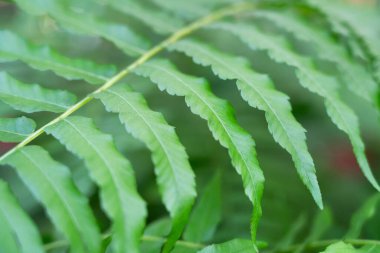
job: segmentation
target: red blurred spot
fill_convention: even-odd
[[[342,144],[338,144],[332,147],[328,152],[331,152],[331,165],[337,172],[345,174],[357,176],[362,174],[361,170],[355,156],[353,152],[352,146],[351,146],[347,144],[340,143]],[[368,159],[370,164],[372,159],[371,152],[367,150],[366,154],[367,158]]]
[[[9,150],[13,148],[16,144],[12,143],[6,143],[0,142],[0,155],[5,153]]]

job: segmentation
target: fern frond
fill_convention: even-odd
[[[207,247],[202,250],[198,251],[198,253],[257,253],[258,251],[254,246],[254,244],[249,240],[239,239],[235,239],[224,243],[212,245]]]
[[[323,32],[310,24],[306,24],[302,18],[295,13],[280,13],[272,11],[258,11],[253,15],[275,23],[276,26],[289,32],[295,37],[302,41],[312,44],[320,58],[335,63],[340,72],[340,76],[352,92],[365,99],[374,105],[376,105],[377,100],[378,86],[364,66],[351,59],[346,51],[342,47]]]
[[[4,72],[0,72],[0,100],[17,110],[29,113],[44,111],[55,112],[63,112],[76,102],[76,96],[64,90],[53,90],[44,88],[36,84],[25,84],[13,78]]]
[[[84,253],[96,253],[100,252],[100,235],[93,215],[88,205],[86,200],[78,191],[71,180],[71,176],[68,169],[63,165],[53,160],[45,150],[38,146],[29,146],[21,149],[6,158],[2,164],[8,164],[15,168],[20,177],[26,184],[37,199],[42,203],[55,226],[69,239],[73,252]]]
[[[135,56],[140,55],[146,51],[149,46],[149,42],[124,24],[110,23],[94,17],[87,10],[83,10],[83,12],[77,13],[76,10],[72,9],[70,3],[66,7],[64,2],[60,1],[39,0],[35,1],[33,5],[30,4],[28,0],[15,0],[18,6],[26,12],[31,14],[38,15],[47,14],[53,17],[62,27],[78,33],[93,36],[100,36],[113,43],[125,53],[128,55]]]
[[[161,12],[155,9],[154,10],[146,6],[141,5],[138,1],[130,0],[126,1],[118,0],[108,0],[107,2],[116,9],[122,12],[139,20],[144,23],[151,28],[156,32],[160,34],[169,34],[174,32],[180,29],[183,25],[183,21],[173,16],[170,16],[163,12]]]
[[[255,219],[253,221],[253,234],[255,234],[259,219],[261,216],[261,202],[264,186],[263,187],[264,178],[256,157],[255,144],[250,135],[239,126],[233,114],[231,106],[225,101],[218,98],[212,94],[209,86],[204,79],[197,78],[180,73],[170,62],[163,60],[153,60],[135,70],[137,73],[150,78],[153,82],[157,83],[160,89],[165,90],[170,94],[185,97],[187,105],[191,108],[192,112],[207,120],[210,129],[215,139],[228,149],[233,164],[237,171],[242,177],[246,194],[250,199],[254,206]]]
[[[10,240],[10,242],[15,241],[17,242],[17,247],[15,251],[10,251],[14,249],[5,247],[5,248],[1,248],[1,252],[11,252],[18,253],[16,252],[26,253],[30,252],[37,253],[43,253],[44,251],[41,238],[37,229],[27,214],[23,211],[10,191],[7,184],[0,180],[0,223],[7,223],[1,226],[1,230],[5,230],[10,229],[8,233],[13,235],[14,240]],[[3,247],[3,242],[7,241],[6,237],[1,237],[1,247]],[[6,231],[2,232],[5,233]]]
[[[17,35],[9,31],[0,31],[0,59],[11,61],[20,60],[24,62],[33,68],[40,70],[50,70],[60,76],[62,76],[69,80],[74,80],[83,79],[92,84],[99,84],[103,83],[111,76],[115,73],[116,69],[112,66],[101,66],[85,60],[75,60],[71,58],[65,57],[55,52],[47,47],[36,47],[30,45]]]
[[[113,87],[108,90],[96,95],[103,103],[108,111],[118,113],[121,121],[125,126],[128,132],[145,143],[152,153],[152,159],[155,166],[155,171],[160,191],[163,197],[163,201],[172,218],[172,230],[164,247],[163,252],[170,252],[175,242],[180,236],[186,224],[196,193],[194,175],[188,161],[188,157],[175,132],[173,127],[168,125],[162,115],[149,109],[145,100],[139,93],[132,92],[125,86]]]
[[[61,142],[72,152],[84,160],[94,181],[99,185],[100,189],[103,208],[113,222],[113,248],[115,253],[131,252],[138,252],[139,244],[147,213],[145,203],[138,194],[136,188],[136,184],[133,171],[130,164],[116,149],[112,141],[112,137],[97,130],[93,122],[89,119],[76,116],[71,116],[45,130],[51,134]]]
[[[183,40],[170,47],[175,50],[183,52],[193,58],[196,63],[206,66],[211,66],[213,72],[222,79],[228,79],[237,80],[237,85],[243,97],[251,106],[259,109],[265,111],[269,129],[275,140],[292,155],[294,162],[302,180],[310,191],[319,208],[323,206],[319,186],[316,178],[314,164],[306,146],[304,130],[291,113],[291,107],[287,96],[274,88],[270,79],[266,76],[255,72],[249,68],[249,63],[242,58],[229,56],[199,42],[188,40]]]
[[[345,104],[341,99],[338,92],[339,85],[335,79],[317,70],[312,62],[309,58],[295,54],[290,48],[286,41],[280,39],[274,35],[266,34],[260,31],[251,25],[226,23],[217,23],[214,27],[229,31],[237,36],[253,50],[261,49],[262,50],[267,50],[269,55],[274,61],[292,66],[296,69],[296,74],[301,85],[310,91],[317,94],[325,99],[325,104],[327,112],[334,124],[341,130],[347,134],[353,147],[354,153],[363,173],[374,188],[380,191],[380,187],[373,175],[365,154],[365,147],[360,135],[359,124],[357,117],[350,107]]]
[[[20,117],[18,118],[0,118],[0,142],[19,142],[26,138],[29,135],[34,131],[36,126],[35,122],[31,119],[24,117]]]

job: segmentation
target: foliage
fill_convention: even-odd
[[[374,146],[379,145],[380,73],[380,7],[375,3],[355,5],[339,0],[266,1],[214,0],[177,1],[173,0],[78,0],[0,1],[0,144],[8,148],[0,157],[1,170],[0,175],[0,252],[146,253],[195,252],[205,253],[278,252],[377,252],[380,248],[378,208],[380,187],[370,166],[380,167],[366,152],[365,141],[371,137]],[[353,204],[366,199],[360,208],[341,209],[342,199],[350,200],[351,182],[326,170],[326,156],[337,157],[339,152],[329,149],[340,136],[325,123],[324,112],[335,126],[345,134],[357,163],[368,184],[355,183],[359,197],[352,196]],[[340,181],[346,191],[344,198],[334,199]],[[365,140],[359,126],[364,116]],[[335,221],[338,208],[346,212]],[[237,173],[232,173],[230,163]],[[341,222],[350,224],[342,227]]]

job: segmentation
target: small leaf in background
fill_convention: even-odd
[[[307,221],[306,215],[300,215],[295,221],[288,229],[288,230],[284,236],[277,244],[275,248],[276,250],[280,250],[285,248],[289,246],[293,243],[294,243],[297,236],[305,226]]]
[[[358,238],[360,235],[363,227],[365,223],[375,215],[377,207],[378,207],[380,199],[380,194],[375,194],[366,201],[353,215],[351,219],[350,226],[349,230],[345,236],[345,238]]]
[[[333,221],[331,210],[327,207],[325,207],[324,210],[320,211],[315,217],[311,226],[311,228],[308,235],[298,249],[294,252],[298,253],[302,253],[308,243],[315,241],[321,238],[327,231],[332,225],[332,219]]]
[[[193,210],[190,217],[187,228],[184,233],[184,238],[186,241],[197,242],[204,242],[209,241],[212,237],[215,231],[217,226],[221,219],[221,177],[219,173],[217,173],[208,184],[204,190]]]

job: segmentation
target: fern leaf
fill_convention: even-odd
[[[289,13],[279,13],[271,11],[259,11],[254,13],[257,16],[266,19],[274,23],[279,27],[293,34],[298,39],[313,45],[317,52],[319,57],[322,59],[335,63],[340,73],[342,78],[352,92],[372,103],[376,105],[376,95],[378,92],[378,86],[366,69],[361,65],[353,61],[342,47],[331,39],[324,33],[315,27],[308,25],[295,13],[287,14]]]
[[[42,242],[37,229],[31,220],[25,212],[21,208],[18,204],[16,200],[11,193],[6,183],[0,180],[0,220],[4,223],[8,223],[8,225],[11,229],[14,238],[16,238],[20,249],[22,253],[26,253],[30,252],[37,253],[44,253]],[[1,250],[4,250],[2,244],[7,242],[7,238],[1,237],[2,239],[0,245]],[[3,251],[6,252],[19,252],[17,251]],[[7,226],[2,227],[0,228],[5,229]]]
[[[188,225],[184,233],[184,239],[188,241],[197,242],[205,242],[210,240],[213,236],[217,226],[221,219],[221,215],[222,210],[221,203],[221,177],[218,172],[210,181],[207,185],[202,194],[198,202],[195,206],[189,220]]]
[[[56,112],[56,113],[65,111],[72,105],[76,102],[76,96],[66,91],[60,90],[52,90],[44,88],[36,84],[25,84],[13,78],[4,72],[0,72],[0,100],[9,105],[15,109],[28,113],[43,111]]]
[[[335,125],[341,130],[347,134],[353,147],[356,158],[364,174],[374,188],[380,191],[380,187],[373,175],[365,154],[365,147],[360,135],[359,125],[357,117],[350,107],[345,104],[340,98],[338,91],[339,85],[334,78],[328,76],[316,69],[310,59],[296,54],[291,51],[288,44],[284,41],[279,39],[273,35],[265,34],[254,27],[250,25],[225,23],[219,23],[214,26],[229,31],[237,36],[253,50],[261,49],[268,51],[270,57],[276,62],[283,63],[296,68],[296,73],[301,85],[310,91],[319,95],[325,99],[325,104],[328,114]]]
[[[100,235],[93,215],[83,196],[81,196],[71,180],[71,176],[68,169],[63,165],[53,160],[45,150],[37,146],[29,146],[20,149],[11,155],[7,157],[3,163],[8,164],[15,168],[20,177],[30,189],[34,195],[45,207],[48,215],[59,230],[67,237],[70,242],[73,252],[84,253],[95,253],[100,252]]]
[[[251,106],[259,109],[265,111],[269,129],[276,141],[292,155],[294,162],[302,180],[311,193],[318,206],[322,208],[322,199],[315,172],[314,163],[307,149],[304,130],[291,113],[291,107],[287,96],[279,91],[275,90],[271,81],[267,76],[257,73],[250,69],[248,63],[243,59],[229,56],[199,42],[184,40],[175,44],[172,49],[179,50],[192,57],[196,63],[206,66],[211,66],[213,72],[222,79],[236,79],[238,87],[243,97]]]
[[[142,54],[149,46],[149,42],[125,25],[110,23],[103,21],[96,17],[91,16],[87,9],[78,13],[72,6],[75,2],[67,3],[60,1],[39,0],[35,1],[33,5],[30,4],[28,0],[15,0],[18,6],[24,10],[24,11],[33,15],[38,15],[47,14],[53,17],[64,27],[76,32],[92,36],[100,36],[112,42],[125,53],[128,55],[135,56]],[[37,12],[36,9],[40,9]]]
[[[126,1],[120,0],[109,0],[110,4],[116,9],[141,21],[151,28],[156,32],[160,34],[169,34],[174,32],[178,30],[183,26],[183,22],[179,19],[172,16],[170,16],[163,12],[159,12],[150,8],[141,5],[138,1],[130,0]]]
[[[164,60],[155,60],[149,62],[138,68],[136,72],[141,75],[150,77],[153,82],[157,83],[160,89],[165,90],[171,95],[185,96],[186,102],[193,112],[208,121],[208,125],[213,134],[214,138],[220,142],[222,146],[228,148],[233,165],[242,176],[246,194],[250,199],[254,206],[255,219],[253,221],[253,235],[255,233],[261,213],[261,196],[262,198],[264,177],[256,159],[255,144],[250,135],[239,126],[234,116],[230,105],[226,102],[213,95],[209,86],[204,79],[196,78],[182,74],[169,62]]]
[[[258,251],[252,242],[253,241],[241,239],[236,239],[223,243],[209,246],[200,251],[197,252],[199,253],[257,253]]]
[[[115,253],[130,252],[138,252],[140,237],[145,223],[146,211],[145,203],[138,194],[136,188],[136,184],[133,171],[130,164],[116,149],[112,141],[112,137],[97,130],[95,126],[91,120],[83,117],[71,116],[45,130],[54,136],[68,148],[72,152],[85,160],[86,165],[89,169],[91,175],[94,180],[100,187],[103,208],[106,212],[113,222],[113,248]]]
[[[82,60],[76,60],[62,56],[47,47],[36,47],[29,45],[21,38],[15,34],[9,31],[0,31],[0,59],[11,61],[20,60],[26,63],[32,67],[39,70],[50,70],[58,75],[70,80],[74,80],[83,79],[92,84],[101,84],[108,80],[106,78],[112,76],[116,71],[113,66],[100,66],[88,61]]]
[[[152,159],[155,166],[155,171],[158,178],[158,183],[163,199],[165,205],[173,219],[171,232],[163,249],[165,253],[170,251],[181,234],[188,218],[196,193],[194,175],[189,164],[187,155],[183,147],[180,143],[173,128],[167,124],[162,115],[149,109],[144,99],[140,94],[131,92],[126,86],[122,86],[112,88],[95,96],[100,99],[109,111],[119,113],[120,119],[125,126],[128,132],[145,143],[152,153]]]
[[[0,141],[3,142],[19,142],[23,140],[30,134],[35,130],[36,125],[34,121],[28,118],[24,117],[19,117],[21,118],[0,118]]]
[[[353,246],[349,244],[347,244],[343,242],[337,242],[339,243],[335,243],[327,247],[325,251],[321,252],[322,253],[357,253],[357,252]]]
[[[345,238],[358,238],[365,223],[369,220],[376,214],[376,210],[379,205],[380,201],[380,194],[378,193],[368,199],[353,215],[350,222],[350,227],[345,236]]]

